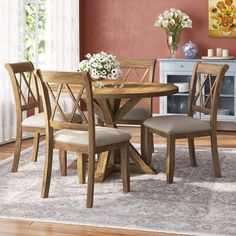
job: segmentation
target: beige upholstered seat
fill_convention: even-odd
[[[42,112],[28,117],[22,121],[22,126],[32,127],[45,129],[45,116],[44,112]],[[82,119],[80,115],[78,114],[77,113],[73,120],[73,123],[81,123]],[[57,120],[62,121],[63,119],[61,115],[57,111],[56,118]],[[69,116],[69,114],[64,114],[67,116]]]
[[[167,138],[167,165],[166,167],[167,183],[173,183],[175,160],[175,140],[179,138],[188,138],[189,151],[191,166],[195,167],[197,166],[194,146],[194,137],[209,136],[211,137],[211,146],[214,169],[216,177],[221,177],[220,163],[219,162],[217,144],[217,134],[216,130],[217,124],[217,107],[220,90],[225,72],[228,70],[229,66],[227,65],[196,63],[193,73],[191,81],[188,104],[188,112],[187,116],[181,115],[159,116],[150,118],[144,121],[145,131],[145,151],[144,151],[147,162],[151,163],[152,147],[149,141],[150,137],[150,134],[155,133]],[[195,118],[193,116],[195,112],[203,113],[209,115],[210,119],[208,121]],[[205,87],[206,85],[210,88],[208,92],[206,92]]]
[[[112,143],[119,143],[131,139],[131,135],[128,133],[122,131],[115,128],[103,127],[95,127],[95,146],[98,147],[114,144]],[[88,135],[87,131],[76,130],[62,129],[62,130],[55,132],[53,137],[55,141],[62,142],[70,144],[75,144],[75,145],[79,143],[85,145],[89,145]]]
[[[122,119],[122,120],[126,120],[128,122],[129,120],[132,121],[136,119],[140,121],[140,120],[144,121],[145,120],[151,116],[151,113],[149,108],[141,107],[135,107],[131,109]]]
[[[122,69],[122,81],[129,81],[150,82],[154,82],[154,76],[156,59],[121,59],[119,60],[121,71]],[[118,123],[119,124],[140,125],[141,127],[141,141],[140,139],[141,147],[141,153],[143,153],[143,146],[144,132],[143,125],[142,125],[144,120],[152,116],[152,98],[145,98],[138,104],[129,111]]]
[[[35,74],[41,82],[43,94],[43,102],[46,119],[46,153],[42,192],[41,196],[44,198],[48,197],[50,185],[52,167],[53,149],[69,150],[77,153],[77,165],[78,175],[81,176],[84,184],[85,180],[85,176],[86,160],[88,160],[88,174],[87,197],[87,207],[92,207],[93,205],[94,184],[95,170],[95,154],[98,154],[102,152],[112,151],[117,149],[120,150],[121,158],[121,173],[124,192],[130,192],[130,184],[128,166],[128,148],[131,135],[124,131],[113,128],[105,127],[96,127],[95,122],[93,102],[93,97],[91,79],[86,73],[60,72],[55,72],[36,70]],[[70,98],[73,105],[73,108],[68,118],[58,122],[55,115],[58,110],[63,117],[64,112],[63,107],[60,106],[60,99],[66,95]],[[82,119],[81,124],[71,123],[77,111],[80,115]],[[85,104],[86,102],[87,111],[82,110],[80,106],[81,99]],[[49,97],[49,94],[53,98],[53,102]]]
[[[28,117],[22,121],[22,126],[29,127],[34,127],[45,129],[45,116],[43,112],[36,114]]]
[[[176,115],[173,115],[169,116],[164,116],[154,117],[147,119],[144,123],[145,126],[146,124],[149,128],[158,130],[161,132],[168,134],[176,134],[187,133],[203,131],[210,131],[211,129],[210,122],[208,121],[197,119],[192,117],[186,116],[181,115],[181,116]]]

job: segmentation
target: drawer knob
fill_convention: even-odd
[[[179,66],[183,68],[184,66],[185,65],[181,65]]]

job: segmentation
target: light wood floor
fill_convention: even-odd
[[[95,227],[81,226],[74,225],[56,224],[45,223],[33,221],[11,220],[4,219],[0,219],[0,236],[70,236],[80,235],[87,236],[151,236],[178,236],[175,234],[147,232],[131,230],[117,229]],[[236,133],[230,133],[220,133],[218,136],[218,145],[221,147],[236,147]],[[0,161],[12,155],[14,151],[14,143],[11,143],[0,146]],[[129,131],[132,135],[132,142],[139,142],[139,128],[122,128]],[[197,146],[209,146],[210,143],[209,138],[199,138],[195,140]],[[28,139],[23,142],[22,150],[32,146],[32,140]],[[165,143],[165,139],[155,136],[155,143],[161,144]],[[187,145],[186,140],[178,140],[176,145]]]

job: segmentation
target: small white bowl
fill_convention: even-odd
[[[188,92],[189,90],[189,83],[174,83],[174,85],[175,85],[179,88],[179,92]]]

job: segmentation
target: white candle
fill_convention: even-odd
[[[216,51],[216,56],[221,57],[222,57],[222,48],[217,48]]]
[[[213,57],[214,55],[214,50],[212,49],[208,49],[207,54],[208,57]]]
[[[228,57],[229,55],[229,50],[227,49],[223,49],[222,52],[222,56],[224,57]]]

